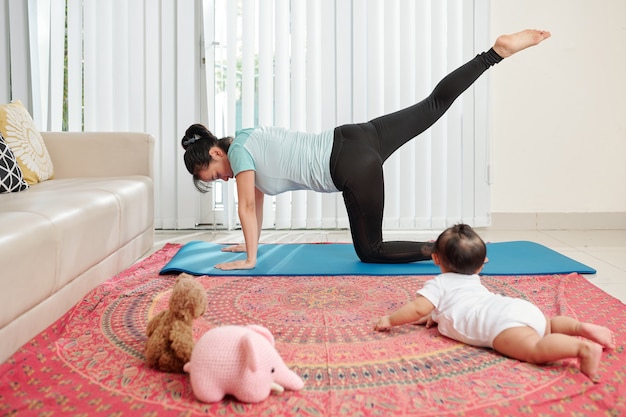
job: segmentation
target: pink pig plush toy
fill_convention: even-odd
[[[300,390],[304,384],[303,380],[286,366],[274,346],[274,337],[267,328],[257,325],[247,326],[224,326],[211,329],[200,338],[193,349],[190,361],[184,366],[184,370],[189,373],[192,389],[197,399],[208,403],[220,401],[226,394],[231,394],[242,402],[253,403],[260,402],[269,397],[271,391],[283,392],[285,388],[292,390]]]

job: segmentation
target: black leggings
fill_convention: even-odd
[[[403,263],[430,259],[432,244],[423,242],[397,241],[382,242],[382,227],[384,204],[384,189],[383,164],[389,156],[408,141],[423,132],[435,123],[461,94],[488,68],[503,59],[491,49],[478,55],[470,61],[443,78],[426,99],[407,108],[372,120],[366,123],[345,125],[335,128],[333,147],[330,160],[330,170],[334,184],[342,192],[349,219],[353,242],[357,255],[363,262],[376,263]]]

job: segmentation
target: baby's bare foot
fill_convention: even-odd
[[[581,372],[588,376],[593,382],[597,382],[599,379],[598,370],[602,354],[602,346],[596,343],[590,342],[583,343],[583,345],[579,353],[580,367]]]
[[[528,29],[517,33],[508,35],[502,35],[497,38],[493,48],[494,50],[500,57],[505,58],[531,46],[536,45],[551,36],[550,32],[539,30]]]
[[[610,329],[606,328],[606,327],[589,323],[581,323],[580,328],[580,336],[581,336],[598,343],[603,346],[607,348],[614,349],[615,345],[613,334]]]

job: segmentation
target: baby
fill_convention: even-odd
[[[390,315],[380,318],[374,329],[387,332],[391,327],[414,322],[425,323],[429,327],[435,321],[441,334],[458,341],[480,347],[489,347],[506,356],[530,363],[541,364],[567,358],[579,358],[581,371],[594,382],[599,379],[598,369],[604,347],[614,349],[613,334],[608,328],[590,323],[582,323],[571,317],[559,316],[548,319],[539,308],[526,300],[494,294],[482,285],[478,275],[486,259],[486,246],[476,232],[468,225],[458,224],[444,231],[436,241],[432,256],[434,263],[439,266],[442,273],[433,279],[426,282],[415,298]]]

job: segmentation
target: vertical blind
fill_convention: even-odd
[[[342,124],[363,122],[410,105],[426,97],[442,77],[490,46],[486,30],[487,7],[480,1],[453,0],[449,1],[379,0],[354,1],[322,0],[301,1],[293,0],[205,0],[204,33],[208,60],[216,69],[207,68],[210,129],[218,136],[232,136],[238,129],[266,125],[313,132],[330,129]],[[483,76],[431,129],[407,144],[385,163],[386,202],[384,227],[396,229],[440,229],[459,221],[477,225],[488,225],[489,211],[487,105],[487,77]],[[318,228],[345,228],[348,223],[341,195],[297,191],[266,198],[264,227],[283,229]],[[236,226],[236,184],[224,184],[228,227]]]
[[[3,102],[19,99],[26,104],[40,130],[101,131],[135,131],[150,132],[156,139],[155,154],[155,227],[171,229],[195,227],[201,197],[194,189],[189,175],[184,168],[180,140],[186,127],[198,121],[206,122],[204,71],[201,60],[202,0],[167,0],[155,1],[133,0],[11,0],[0,3],[0,22],[5,24],[0,31],[0,52],[3,58],[0,91]]]
[[[155,168],[155,220],[157,228],[191,228],[209,211],[222,209],[194,190],[189,175],[184,169],[179,141],[186,127],[195,122],[206,123],[217,136],[232,136],[237,129],[266,124],[316,133],[345,123],[362,122],[420,101],[444,75],[490,46],[487,0],[163,0],[156,2],[141,0],[10,0],[0,3],[0,54],[2,58],[0,96],[4,102],[18,98],[27,105],[41,130],[101,131],[126,130],[150,132],[157,138]],[[406,145],[385,163],[386,195],[384,227],[398,229],[439,229],[461,220],[478,226],[489,223],[488,144],[488,74],[484,75],[431,129]],[[349,226],[341,195],[298,191],[266,199],[264,228],[344,228]],[[222,184],[223,222],[228,228],[237,227],[235,183]]]

